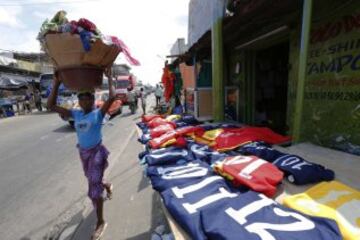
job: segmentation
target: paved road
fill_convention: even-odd
[[[32,115],[0,120],[0,240],[31,240],[49,238],[57,234],[66,222],[76,221],[76,217],[80,214],[86,203],[86,196],[87,184],[82,171],[77,151],[75,147],[76,137],[73,130],[55,114],[41,113],[36,113]],[[119,154],[126,143],[134,133],[134,123],[140,115],[129,115],[126,107],[123,114],[116,117],[104,126],[104,142],[112,154],[110,158],[110,169],[115,165]]]

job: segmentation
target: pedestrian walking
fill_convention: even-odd
[[[29,114],[30,113],[32,112],[31,105],[32,94],[28,93],[26,93],[24,99],[24,112],[25,114],[27,110]]]
[[[40,92],[38,89],[35,89],[34,94],[35,105],[38,110],[38,111],[42,111],[41,97]]]
[[[105,183],[103,179],[105,170],[108,165],[108,158],[109,152],[102,143],[102,122],[105,115],[115,99],[115,90],[113,86],[113,81],[111,75],[111,69],[107,69],[105,73],[109,80],[109,97],[100,109],[94,108],[94,93],[88,91],[78,93],[79,104],[81,108],[80,110],[76,109],[69,110],[56,105],[56,100],[61,82],[55,73],[53,85],[47,104],[49,109],[58,113],[66,118],[72,117],[74,120],[74,126],[77,134],[78,144],[77,144],[83,169],[88,181],[88,197],[91,199],[97,215],[97,224],[91,239],[99,239],[105,230],[107,224],[104,219],[103,212],[104,202],[103,193],[106,189],[108,199],[112,199],[112,183]]]
[[[137,106],[137,97],[136,93],[132,88],[128,88],[128,92],[127,97],[128,102],[131,113],[134,114],[136,112]]]
[[[156,102],[156,107],[158,108],[160,104],[161,96],[162,98],[163,92],[161,87],[158,83],[156,86],[155,92]]]
[[[147,114],[146,113],[146,98],[145,93],[143,88],[141,88],[140,91],[141,107],[142,105],[143,115]]]

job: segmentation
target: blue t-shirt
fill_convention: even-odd
[[[82,110],[72,110],[72,115],[74,119],[74,124],[76,131],[80,148],[88,149],[93,147],[100,143],[102,139],[101,131],[103,118],[104,117],[100,109],[96,109],[86,115]]]

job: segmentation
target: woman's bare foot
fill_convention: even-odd
[[[112,199],[113,191],[113,184],[109,183],[105,183],[107,184],[104,184],[105,189],[107,193],[107,199],[111,200]]]
[[[96,227],[92,236],[91,240],[99,240],[102,236],[104,233],[107,226],[107,223],[105,222],[101,222],[99,223],[98,223]]]

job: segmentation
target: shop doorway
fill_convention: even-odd
[[[255,114],[254,118],[256,126],[266,126],[278,133],[285,134],[288,132],[287,119],[287,103],[288,81],[289,44],[288,40],[287,42],[281,43],[268,48],[256,51],[255,83]]]

